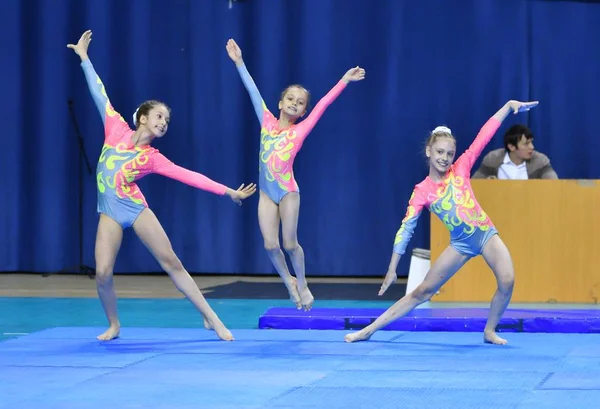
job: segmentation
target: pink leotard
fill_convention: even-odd
[[[404,254],[408,243],[412,236],[423,208],[427,208],[432,212],[443,222],[450,232],[451,238],[451,246],[462,254],[473,256],[480,254],[488,240],[497,232],[491,220],[478,203],[471,187],[470,174],[472,167],[484,148],[502,123],[494,118],[490,118],[480,131],[471,145],[448,170],[443,180],[437,183],[428,177],[416,186],[411,195],[407,211],[400,228],[396,234],[393,251],[399,254]]]
[[[293,168],[294,160],[305,140],[327,108],[339,95],[346,88],[346,83],[340,80],[316,105],[307,118],[298,123],[284,129],[279,128],[277,119],[267,108],[256,85],[243,64],[236,67],[250,96],[256,114],[261,126],[259,165],[259,188],[267,194],[277,205],[288,192],[299,192],[299,187],[294,176]]]
[[[97,211],[115,219],[123,228],[131,227],[138,216],[148,205],[136,182],[148,174],[155,173],[180,181],[194,187],[220,195],[225,195],[227,187],[214,181],[199,173],[188,170],[175,164],[150,145],[140,146],[133,145],[131,140],[134,132],[118,112],[114,110],[107,95],[103,84],[94,69],[90,61],[86,60],[81,65],[86,77],[87,83],[95,103],[103,121],[105,134],[104,143],[98,163],[96,173],[98,200]]]

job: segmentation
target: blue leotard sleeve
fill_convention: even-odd
[[[107,108],[109,105],[109,99],[107,95],[103,84],[96,72],[90,60],[88,59],[81,63],[81,66],[84,72],[88,87],[104,124],[105,123]]]
[[[260,93],[254,81],[246,68],[245,64],[241,64],[236,66],[243,83],[249,94],[256,114],[259,121],[262,124],[264,113],[266,109],[264,102]]]
[[[115,143],[123,137],[126,133],[131,131],[127,123],[117,111],[113,107],[107,95],[104,85],[94,69],[92,62],[88,59],[81,63],[91,95],[98,110],[103,123],[105,136],[105,142],[111,143]]]
[[[393,252],[402,255],[405,253],[408,244],[412,236],[417,225],[418,220],[425,206],[426,206],[424,201],[421,197],[416,188],[412,193],[409,202],[408,208],[400,228],[397,232],[394,241]]]

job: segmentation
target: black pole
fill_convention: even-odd
[[[68,104],[71,120],[73,124],[78,142],[79,149],[78,186],[78,229],[79,263],[77,266],[65,268],[57,273],[67,272],[71,272],[74,270],[80,274],[87,274],[90,279],[94,279],[95,275],[95,270],[83,263],[83,194],[84,190],[83,171],[83,162],[85,162],[88,174],[92,175],[92,169],[84,147],[84,140],[81,134],[73,107],[73,100],[69,98]],[[50,274],[45,274],[42,276],[47,276]]]

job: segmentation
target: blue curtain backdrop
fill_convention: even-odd
[[[72,99],[93,171],[102,146],[103,128],[87,88],[77,55],[65,47],[89,28],[94,32],[89,55],[116,109],[129,121],[138,103],[151,98],[164,100],[173,108],[170,132],[154,145],[175,162],[230,186],[257,181],[259,129],[249,98],[224,48],[228,37],[238,40],[245,60],[270,109],[276,112],[279,92],[290,83],[303,83],[312,93],[315,104],[349,68],[360,64],[367,69],[367,80],[349,86],[322,117],[297,158],[295,170],[302,192],[299,238],[305,250],[308,275],[382,275],[387,267],[393,242],[413,186],[427,174],[423,147],[428,131],[441,123],[452,127],[462,153],[482,125],[507,99],[540,100],[542,104],[528,115],[509,118],[485,152],[502,146],[502,135],[508,126],[521,121],[534,129],[536,147],[550,156],[560,178],[598,178],[600,174],[598,127],[600,80],[600,4],[573,1],[463,0],[402,1],[314,0],[293,1],[247,0],[229,5],[228,0],[5,0],[3,5],[2,44],[3,97],[0,104],[4,140],[0,163],[2,182],[0,205],[0,271],[50,272],[78,264],[78,145],[66,102]],[[185,265],[191,272],[237,274],[273,274],[273,269],[264,251],[257,220],[257,195],[239,208],[230,201],[153,174],[139,183]],[[160,272],[160,267],[131,231],[127,231],[116,266],[116,272]],[[94,242],[97,223],[95,176],[84,171],[83,243],[85,264],[94,266]],[[429,216],[422,217],[409,249],[429,246]],[[410,256],[401,260],[400,275],[407,275]]]

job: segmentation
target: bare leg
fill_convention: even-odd
[[[169,274],[177,289],[187,297],[203,316],[205,321],[204,325],[209,329],[214,329],[217,334],[221,339],[229,341],[234,339],[231,332],[227,329],[210,306],[194,281],[174,252],[171,245],[170,241],[160,223],[153,212],[147,208],[139,216],[133,226],[136,233],[140,239],[157,260],[163,269]]]
[[[296,192],[291,192],[284,196],[280,204],[280,211],[282,224],[283,242],[284,248],[290,257],[297,280],[297,286],[301,301],[302,308],[308,311],[312,308],[314,298],[308,288],[305,273],[305,263],[304,252],[297,239],[297,232],[300,203],[300,195]]]
[[[97,292],[103,308],[109,322],[109,327],[107,331],[97,337],[98,340],[107,341],[118,337],[120,330],[120,323],[118,319],[116,294],[114,289],[113,276],[113,269],[122,241],[123,232],[122,228],[116,221],[101,213],[99,221],[96,239],[95,250],[96,272],[96,282]]]
[[[421,304],[427,301],[469,260],[469,257],[462,255],[451,247],[447,247],[428,272],[423,282],[412,292],[406,295],[394,304],[371,324],[360,331],[345,335],[345,342],[351,342],[367,340],[378,330],[386,326],[391,322],[404,316]]]
[[[284,254],[281,250],[279,243],[279,226],[280,222],[279,207],[262,191],[260,191],[258,210],[259,225],[264,242],[264,246],[276,270],[284,282],[289,293],[291,301],[295,303],[297,308],[301,309],[300,297],[298,292],[296,280],[290,273],[287,266]]]
[[[483,251],[483,256],[486,262],[493,271],[497,282],[497,289],[491,302],[488,318],[484,331],[484,342],[503,345],[508,342],[496,334],[495,330],[511,299],[514,286],[514,270],[512,260],[509,251],[504,243],[498,235],[494,235],[488,242]]]

